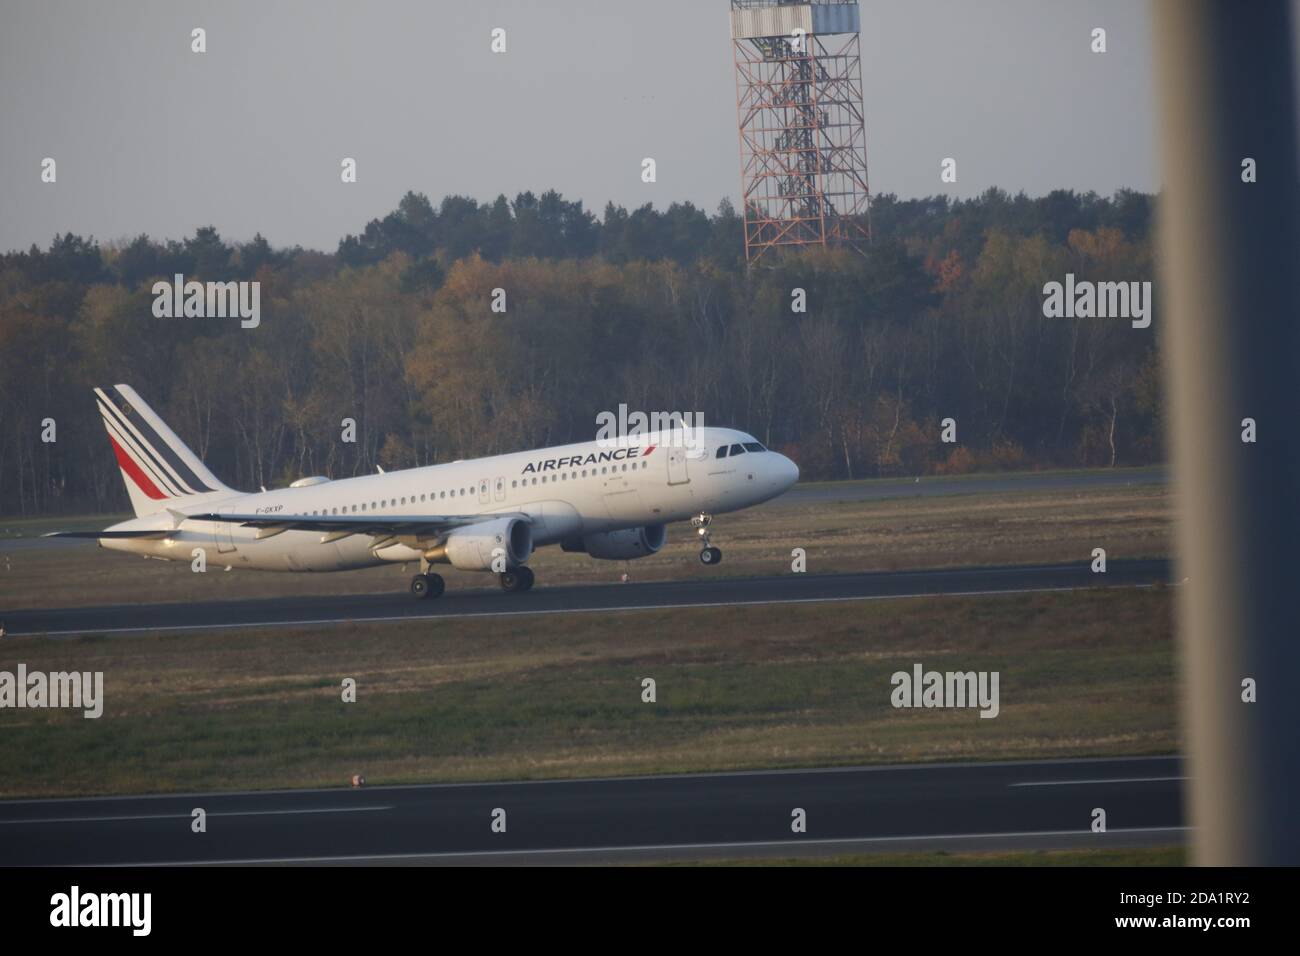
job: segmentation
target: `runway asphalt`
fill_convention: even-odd
[[[1184,842],[1181,759],[1164,757],[967,764],[940,764],[556,781],[0,802],[0,865],[65,865],[215,863],[577,863],[939,849],[1002,849],[1084,846],[1176,845]],[[1092,832],[1093,809],[1106,809],[1107,833]],[[206,833],[192,832],[193,810],[206,811]],[[792,832],[793,810],[805,811],[806,833]],[[505,832],[493,832],[494,811],[504,811]]]
[[[938,497],[969,494],[992,494],[1027,493],[1166,484],[1169,479],[1168,469],[1162,466],[1153,467],[1041,473],[1027,472],[961,477],[928,476],[909,479],[889,479],[858,482],[834,482],[798,484],[775,501],[774,505],[799,505],[813,502],[836,501],[868,501],[915,497]]]
[[[867,600],[916,596],[1001,594],[1125,586],[1147,586],[1169,581],[1170,567],[1166,560],[1112,560],[1105,574],[1093,574],[1087,561],[1070,564],[818,575],[798,574],[770,577],[549,587],[542,582],[524,595],[485,590],[448,593],[434,600],[418,601],[403,593],[276,598],[226,602],[167,603],[5,611],[2,620],[10,635],[72,636],[77,635],[298,626],[317,626],[481,616],[524,615],[695,607]]]

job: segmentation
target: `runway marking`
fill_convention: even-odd
[[[1018,782],[1007,785],[1011,787],[1065,786],[1076,785],[1095,785],[1183,781],[1191,778],[1184,776],[1166,776],[1158,777],[1067,780]]]
[[[190,819],[193,814],[186,812],[180,813],[77,817],[0,820],[0,825],[86,823],[171,819]],[[227,817],[306,814],[365,812],[393,810],[393,806],[374,806],[369,807],[320,808],[253,811],[214,811],[207,813],[207,817]]]
[[[1084,591],[1103,589],[1151,589],[1158,585],[1151,583],[1107,584],[1009,589],[990,589],[874,595],[835,596],[803,598],[763,598],[687,603],[522,610],[490,610],[421,615],[393,615],[365,617],[179,625],[161,625],[118,628],[86,628],[56,631],[14,632],[11,636],[69,637],[90,634],[162,633],[184,631],[213,631],[278,627],[312,627],[394,622],[422,622],[477,617],[551,615],[556,614],[600,613],[793,604],[832,603],[950,597],[974,597]]]
[[[173,866],[341,862],[421,859],[562,855],[670,851],[745,849],[796,847],[931,841],[1001,839],[1072,836],[1094,838],[1101,843],[1107,836],[1189,832],[1192,828],[1184,826],[1112,828],[1103,833],[1095,833],[1089,829],[905,836],[853,837],[812,840],[748,841],[705,843],[659,844],[617,846],[468,851],[446,851],[306,857],[292,857],[181,861],[127,864],[133,866]],[[93,864],[97,866],[119,866],[125,864]]]

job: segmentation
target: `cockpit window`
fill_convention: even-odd
[[[726,458],[728,451],[728,446],[723,446],[719,447],[716,454],[716,458]]]
[[[762,452],[766,450],[759,442],[746,442],[744,445],[745,449],[750,452]]]
[[[730,446],[730,454],[732,457],[745,453],[744,447],[740,444],[734,444]]]

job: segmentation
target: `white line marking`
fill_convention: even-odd
[[[1185,776],[1166,776],[1164,777],[1150,777],[1128,778],[1037,781],[1020,782],[1009,784],[1010,787],[1066,786],[1079,785],[1096,785],[1180,781],[1191,779]]]
[[[129,864],[137,866],[171,866],[343,862],[418,859],[564,855],[662,851],[797,847],[813,845],[832,846],[850,844],[894,843],[912,841],[980,840],[1069,836],[1095,838],[1101,843],[1108,836],[1127,834],[1181,833],[1191,831],[1189,826],[1110,829],[1104,833],[1095,833],[1088,829],[1041,831],[848,838],[813,840],[750,841],[707,843],[661,844],[581,848],[523,849],[509,850],[416,852],[395,854],[237,859]],[[97,864],[101,866],[122,864]]]
[[[34,636],[59,637],[92,634],[162,633],[182,631],[213,631],[278,627],[310,627],[402,622],[422,622],[473,617],[501,617],[586,613],[605,613],[786,604],[832,603],[950,597],[971,597],[1123,589],[1151,589],[1157,585],[1145,583],[982,590],[802,598],[768,598],[690,603],[522,610],[491,610],[422,615],[394,615],[369,617],[179,625],[164,625],[115,628],[85,628],[72,630],[14,633],[10,636]]]
[[[88,823],[169,819],[191,819],[192,813],[183,813],[107,816],[0,820],[0,825],[45,824]],[[362,812],[393,810],[391,806],[323,808],[252,811],[213,811],[207,814],[208,817],[231,817]]]

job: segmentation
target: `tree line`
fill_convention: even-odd
[[[130,239],[104,243],[70,234],[0,257],[0,513],[21,514],[123,509],[127,501],[89,389],[96,384],[131,383],[225,482],[239,488],[276,487],[307,474],[344,476],[592,438],[599,412],[619,408],[702,413],[705,423],[740,427],[796,458],[807,480],[1058,466],[1138,464],[1162,459],[1156,340],[1161,320],[1140,331],[1121,319],[1048,319],[1042,314],[1043,284],[1066,275],[1106,282],[1151,279],[1152,196],[1125,190],[1110,197],[1061,190],[1038,198],[992,190],[975,199],[874,197],[870,248],[797,251],[744,266],[741,218],[725,200],[712,215],[687,203],[633,209],[608,205],[600,218],[552,191],[483,203],[453,195],[435,205],[416,192],[329,252],[273,246],[265,237],[230,243],[209,226],[182,240]],[[219,318],[155,318],[152,285],[178,273],[195,280],[260,282],[261,323],[253,330]],[[347,419],[355,421],[354,441],[343,440]]]

